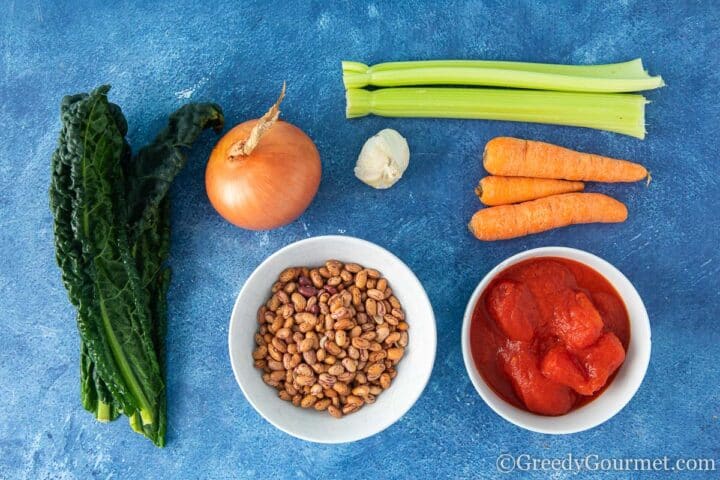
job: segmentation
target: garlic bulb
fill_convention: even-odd
[[[378,189],[385,189],[390,187],[400,179],[408,166],[410,153],[406,139],[393,129],[384,129],[366,141],[359,155],[354,171],[356,177],[368,185]]]

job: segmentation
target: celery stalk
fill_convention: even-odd
[[[422,85],[451,85],[484,86],[562,91],[610,93],[629,92],[653,89],[664,85],[661,76],[649,76],[643,69],[641,59],[617,64],[583,66],[528,63],[500,61],[447,60],[384,63],[370,66],[355,62],[343,62],[343,81],[346,88],[361,88],[369,85],[383,87]]]
[[[360,89],[347,89],[346,94],[347,107],[346,118],[355,118],[371,114],[388,117],[428,117],[519,121],[584,127],[615,132],[641,138],[645,137],[644,110],[646,99],[641,95],[563,92],[478,88],[389,88],[371,91]]]
[[[638,58],[630,61],[611,64],[589,65],[572,65],[503,61],[473,60],[437,60],[415,61],[387,62],[369,66],[359,62],[343,61],[342,66],[344,72],[364,73],[369,69],[373,71],[384,71],[411,68],[436,67],[462,67],[487,68],[524,71],[542,73],[554,73],[564,75],[613,78],[645,78],[649,76],[643,67],[642,60]]]

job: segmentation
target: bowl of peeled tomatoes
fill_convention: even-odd
[[[478,393],[491,409],[510,422],[528,430],[551,434],[569,434],[589,429],[604,423],[616,414],[631,400],[643,381],[650,360],[651,336],[648,314],[638,293],[630,281],[615,267],[603,259],[585,251],[562,247],[543,247],[522,252],[503,261],[485,276],[474,291],[467,305],[462,330],[462,351],[467,372]]]

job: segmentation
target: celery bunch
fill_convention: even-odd
[[[650,76],[644,69],[640,58],[628,62],[603,65],[562,65],[498,61],[450,60],[394,62],[369,66],[356,62],[342,62],[344,84],[347,90],[347,118],[353,118],[370,114],[398,117],[435,117],[521,121],[587,127],[615,132],[645,138],[644,112],[645,98],[640,95],[630,95],[626,93],[657,88],[664,85],[661,76]],[[363,87],[403,87],[427,85],[502,87],[498,88],[385,88],[365,91]]]

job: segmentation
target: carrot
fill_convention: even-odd
[[[647,170],[641,165],[628,161],[579,152],[548,143],[507,137],[496,137],[486,144],[483,159],[484,168],[493,175],[515,176],[560,179],[582,181],[617,182],[630,182],[642,180],[648,176]]]
[[[604,223],[624,222],[627,217],[627,209],[624,204],[606,195],[597,193],[567,193],[547,197],[514,205],[505,205],[482,209],[474,214],[469,224],[469,229],[478,239],[487,241],[508,239],[541,232],[570,225],[595,222]]]
[[[516,203],[563,193],[582,191],[584,187],[584,183],[561,180],[518,177],[486,176],[479,183],[475,191],[481,202],[486,205],[493,206]]]

